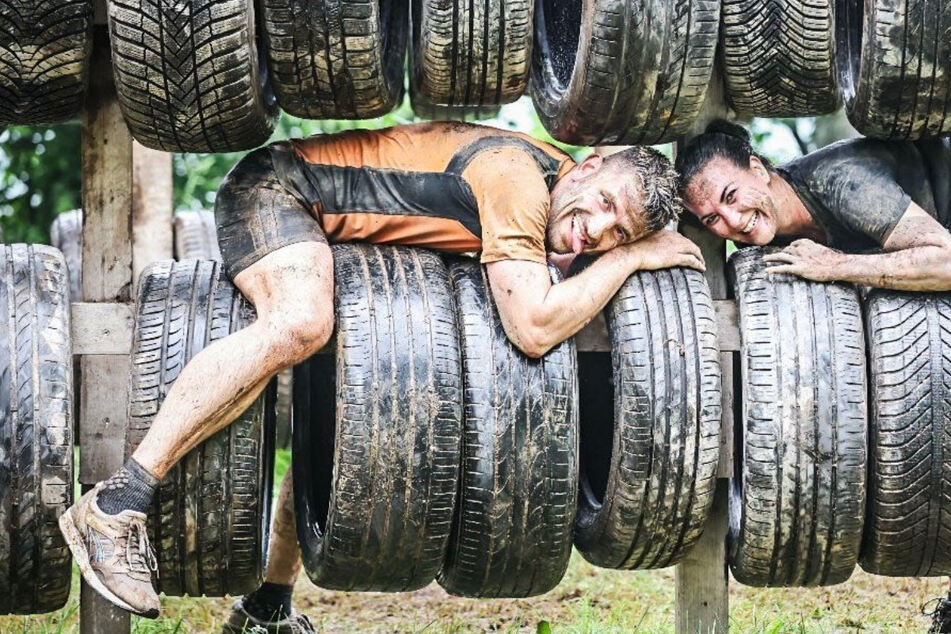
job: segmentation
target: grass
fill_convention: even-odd
[[[296,607],[307,613],[320,633],[405,632],[424,634],[466,634],[478,632],[557,634],[672,634],[674,630],[674,569],[650,571],[617,571],[594,568],[575,553],[563,582],[549,594],[529,599],[509,600],[462,599],[446,595],[436,584],[412,593],[389,594],[333,592],[317,588],[302,577],[296,589]],[[945,591],[945,579],[880,578],[858,570],[848,582],[827,588],[760,589],[731,584],[730,632],[748,634],[902,633],[926,631],[928,620],[919,615],[922,604]],[[133,634],[193,634],[217,631],[231,604],[231,599],[163,598],[163,618],[154,621],[132,618]],[[25,617],[0,617],[0,634],[78,634],[78,573],[74,573],[72,594],[66,608],[51,614]],[[289,465],[288,452],[278,452],[274,477],[277,484]]]

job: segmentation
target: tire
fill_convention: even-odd
[[[437,582],[451,594],[475,597],[528,597],[554,589],[565,573],[571,549],[573,526],[577,502],[578,462],[578,396],[576,357],[573,340],[567,340],[537,360],[526,357],[508,341],[492,298],[482,265],[475,260],[458,258],[450,263],[450,274],[456,295],[457,321],[460,329],[465,400],[460,495],[446,559]]]
[[[435,105],[424,96],[415,85],[411,85],[410,92],[410,103],[414,114],[419,118],[437,121],[476,121],[495,118],[499,115],[501,109],[497,106]]]
[[[219,263],[222,258],[217,239],[217,232],[215,222],[214,213],[209,211],[183,211],[175,213],[174,220],[174,251],[176,260],[197,259],[213,260]]]
[[[50,228],[51,244],[62,252],[67,266],[69,281],[69,292],[71,301],[82,301],[82,225],[83,217],[81,208],[60,213],[51,224]]]
[[[462,392],[458,339],[447,272],[441,260],[431,252],[403,247],[333,244],[335,278],[336,356],[318,355],[295,368],[294,416],[294,480],[297,529],[305,570],[316,585],[334,590],[401,591],[423,588],[437,575],[449,535],[459,473]]]
[[[148,530],[160,567],[155,589],[170,596],[217,596],[245,594],[257,588],[263,579],[269,530],[273,469],[273,420],[265,401],[274,397],[270,388],[233,422],[187,454],[162,481],[148,515]],[[132,354],[132,375],[126,455],[130,455],[147,433],[160,406],[183,366],[205,346],[249,325],[255,316],[251,306],[227,279],[219,262],[189,260],[181,262],[162,261],[152,264],[143,272],[138,292]]]
[[[951,25],[951,15],[944,0],[867,0],[860,2],[836,0],[838,31],[837,63],[848,116],[851,123],[863,135],[885,139],[915,139],[951,133],[951,38],[946,37]]]
[[[287,113],[304,118],[357,119],[377,117],[386,114],[402,101],[405,51],[408,27],[407,0],[261,0],[260,5],[263,17],[263,34],[267,60],[279,103]]]
[[[89,0],[0,0],[0,126],[49,124],[66,121],[78,115],[83,106],[92,43],[93,3]]]
[[[918,294],[873,290],[866,299],[866,307],[871,389],[871,422],[868,517],[860,563],[864,569],[875,574],[894,576],[942,576],[951,574],[951,528],[946,520],[951,509],[951,442],[949,418],[951,414],[951,293]]]
[[[534,0],[411,0],[412,26],[411,72],[413,84],[417,86],[421,95],[430,103],[452,106],[495,106],[516,101],[525,90],[531,66]]]
[[[541,122],[556,140],[579,145],[663,143],[687,132],[699,112],[712,71],[719,24],[719,2],[715,0],[540,0],[535,13],[535,43],[531,76],[533,102]]]
[[[578,515],[575,524],[575,546],[588,561],[597,566],[628,569],[661,568],[676,564],[701,536],[712,502],[718,463],[721,416],[721,384],[716,322],[710,291],[701,272],[678,268],[635,273],[627,280],[605,310],[612,351],[609,359],[604,353],[586,353],[585,372],[599,356],[604,367],[591,376],[581,372],[581,472]]]
[[[114,0],[109,3],[109,26],[114,75],[120,106],[131,133],[141,144],[154,149],[173,152],[227,152],[251,149],[267,141],[273,129],[277,111],[263,59],[259,61],[255,36],[255,18],[252,0],[186,0],[170,3],[153,0]]]
[[[58,529],[57,518],[73,503],[72,368],[68,277],[62,254],[49,246],[17,244],[3,246],[3,274],[0,286],[0,391],[4,395],[0,402],[0,614],[27,614],[51,612],[65,606],[70,590],[72,559]]]
[[[828,0],[724,0],[722,10],[722,31],[721,48],[727,96],[739,116],[794,117],[826,114],[838,109],[839,99],[835,68],[835,16],[832,3]]]
[[[852,574],[859,552],[865,508],[867,417],[866,361],[861,313],[857,291],[851,285],[814,283],[793,276],[768,276],[761,256],[777,249],[746,248],[731,257],[728,267],[738,305],[740,337],[741,433],[738,434],[729,504],[729,560],[735,578],[743,584],[758,586],[806,586],[829,585],[845,581]]]

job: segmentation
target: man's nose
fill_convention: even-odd
[[[587,224],[587,232],[591,242],[595,244],[599,243],[604,233],[612,228],[616,220],[613,213],[602,212],[593,215],[589,220]]]

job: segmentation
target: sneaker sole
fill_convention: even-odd
[[[61,532],[78,566],[84,580],[97,592],[116,606],[131,613],[145,618],[154,619],[158,617],[160,611],[152,610],[143,612],[135,609],[116,595],[104,585],[90,565],[88,552],[85,546],[84,541],[72,518],[72,507],[59,517],[58,521]]]

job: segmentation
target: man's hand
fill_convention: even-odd
[[[654,270],[679,266],[693,268],[702,272],[706,270],[699,246],[675,231],[661,230],[626,245],[619,247],[636,259],[635,270]]]
[[[778,252],[769,254],[763,257],[763,261],[768,265],[767,272],[771,274],[790,274],[810,280],[820,282],[827,282],[839,280],[836,269],[843,262],[844,254],[808,239],[800,239],[793,242],[787,247]]]

